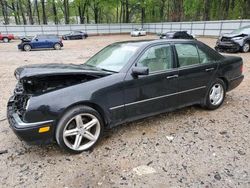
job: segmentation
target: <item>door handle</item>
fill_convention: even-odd
[[[178,78],[178,75],[174,75],[170,76],[167,76],[167,80],[168,79]]]
[[[204,70],[207,72],[209,72],[214,70],[216,68],[208,68]]]

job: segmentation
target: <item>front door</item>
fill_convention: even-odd
[[[175,95],[178,89],[176,79],[178,75],[178,70],[174,68],[173,51],[170,44],[158,45],[152,46],[146,49],[133,66],[144,67],[149,67],[149,75],[134,77],[131,74],[131,70],[127,75],[124,82],[125,93],[125,110],[127,119],[131,120],[140,118],[155,114],[161,112],[165,111],[174,107],[177,100],[177,95]]]

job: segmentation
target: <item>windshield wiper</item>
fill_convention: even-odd
[[[95,65],[82,64],[82,66],[84,66],[92,68],[94,70],[99,70],[107,72],[118,73],[117,71],[109,70],[107,69],[94,66]]]
[[[100,68],[100,70],[108,72],[117,73],[119,73],[117,71],[109,70],[108,69]]]

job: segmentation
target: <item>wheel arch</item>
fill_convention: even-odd
[[[218,79],[220,79],[224,82],[226,87],[226,92],[228,90],[228,86],[229,82],[225,77],[218,77]]]
[[[33,47],[32,43],[24,43],[22,44],[22,48],[24,51],[24,47],[25,45],[29,45],[31,48],[32,50],[33,48]]]
[[[90,107],[97,111],[100,115],[103,121],[104,125],[104,127],[107,127],[110,121],[107,114],[103,108],[99,105],[90,101],[82,101],[72,104],[63,110],[63,111],[58,118],[57,122],[58,124],[58,121],[62,118],[64,114],[73,108],[77,106],[85,106]]]

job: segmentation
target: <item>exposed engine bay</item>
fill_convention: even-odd
[[[58,89],[66,87],[85,82],[98,78],[96,76],[82,75],[54,75],[56,76],[37,77],[39,78],[33,77],[21,80],[21,84],[23,85],[23,89],[24,93],[29,94],[38,94],[43,93],[54,90],[54,89]]]

